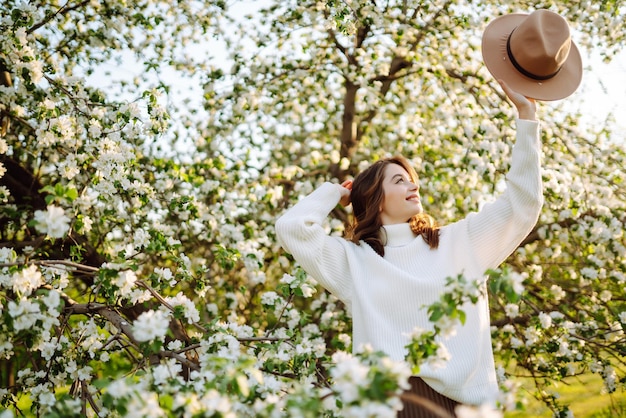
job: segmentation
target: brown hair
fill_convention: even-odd
[[[409,175],[412,181],[417,185],[418,179],[417,174],[404,157],[397,156],[379,160],[357,175],[353,181],[350,197],[353,208],[354,220],[347,238],[357,244],[362,240],[371,246],[379,255],[384,256],[384,243],[380,235],[382,224],[379,207],[381,207],[384,197],[383,184],[385,169],[390,164],[396,164],[402,167]],[[421,236],[431,249],[437,249],[439,242],[439,228],[432,217],[423,212],[412,217],[409,221],[412,231]]]

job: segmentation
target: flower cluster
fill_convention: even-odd
[[[491,16],[526,6],[518,0],[501,5],[486,1],[473,2],[470,14],[464,2],[387,2],[385,8],[366,0],[246,4],[234,2],[92,1],[66,5],[5,0],[0,11],[0,324],[0,400],[1,418],[31,413],[43,416],[394,417],[411,367],[446,365],[446,341],[465,320],[463,307],[490,293],[493,338],[500,374],[502,410],[522,406],[519,375],[532,376],[537,397],[562,417],[568,412],[551,387],[585,373],[599,376],[607,393],[621,393],[624,385],[626,260],[624,150],[609,126],[585,130],[578,116],[555,107],[541,107],[545,204],[539,223],[501,269],[488,272],[486,285],[452,277],[447,294],[426,309],[433,326],[408,336],[408,362],[397,363],[369,349],[352,353],[351,317],[343,303],[317,285],[276,242],[273,224],[281,212],[325,181],[343,181],[371,162],[393,153],[404,153],[421,173],[425,209],[444,223],[479,209],[501,190],[511,151],[514,114],[493,87],[479,57],[479,29]],[[606,3],[584,1],[584,16],[563,4],[552,7],[575,18],[581,45],[605,45],[607,57],[622,46],[626,21]],[[351,210],[336,208],[325,227],[330,235],[343,236]],[[482,406],[458,411],[461,416],[498,414]],[[216,58],[224,45],[229,53]]]

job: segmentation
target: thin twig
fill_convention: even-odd
[[[180,355],[175,352],[169,350],[165,350],[158,353],[159,357],[167,357],[172,358],[176,360],[190,369],[194,371],[199,371],[200,367],[197,363],[186,358]]]
[[[69,7],[67,3],[56,11],[55,13],[49,15],[43,20],[37,23],[27,30],[28,35],[29,34],[35,31],[46,24],[48,22],[54,19],[58,15],[62,15],[66,13],[71,11],[76,10],[90,3],[90,0],[86,0],[73,6]]]
[[[89,274],[94,274],[98,272],[99,268],[77,263],[65,260],[33,260],[26,262],[0,263],[0,268],[6,267],[10,267],[24,265],[38,265],[46,267],[54,268],[69,267],[74,271],[78,271],[82,273]]]

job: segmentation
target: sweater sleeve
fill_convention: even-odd
[[[512,151],[511,166],[506,178],[506,188],[502,195],[493,202],[485,205],[478,213],[470,214],[466,219],[466,225],[469,238],[470,251],[483,272],[491,268],[495,268],[505,260],[519,245],[534,227],[539,217],[543,203],[543,196],[540,166],[540,155],[539,124],[535,121],[517,119],[516,141]]]
[[[322,225],[325,219],[333,208],[339,203],[340,195],[337,184],[325,183],[286,212],[277,220],[275,228],[279,244],[294,257],[304,270],[320,283],[324,287],[345,303],[350,304],[351,290],[351,284],[346,249],[347,242],[342,238],[327,235]]]

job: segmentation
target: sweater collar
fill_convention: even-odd
[[[385,246],[390,247],[396,247],[405,245],[409,243],[416,238],[416,234],[412,231],[409,223],[403,223],[399,224],[395,224],[385,225],[381,228],[381,232],[380,232],[382,240]]]

